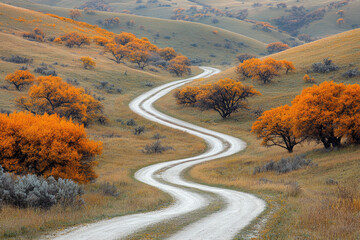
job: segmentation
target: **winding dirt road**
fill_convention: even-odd
[[[231,239],[242,229],[258,216],[265,208],[265,202],[253,195],[232,190],[213,187],[186,181],[182,176],[185,170],[199,163],[224,157],[234,154],[244,149],[246,145],[243,141],[234,137],[213,131],[170,117],[156,110],[152,105],[157,100],[171,91],[195,79],[208,77],[220,71],[209,67],[203,67],[204,72],[196,77],[169,83],[158,87],[134,99],[130,104],[130,108],[136,113],[152,121],[186,132],[204,139],[208,146],[208,150],[204,153],[195,157],[155,164],[141,169],[135,173],[135,178],[142,182],[155,187],[171,195],[175,201],[167,208],[152,212],[130,215],[119,217],[65,230],[50,237],[52,239],[97,239],[123,239],[146,229],[181,217],[185,219],[200,210],[205,209],[212,204],[217,203],[222,206],[217,212],[207,212],[205,216],[199,217],[189,223],[170,236],[170,239],[186,240],[190,239],[199,240],[208,240],[212,239],[221,240]]]

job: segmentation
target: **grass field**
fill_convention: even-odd
[[[353,30],[279,53],[271,56],[277,59],[286,59],[294,62],[297,71],[288,75],[279,76],[269,85],[261,84],[255,81],[246,80],[245,83],[254,85],[263,95],[249,100],[251,111],[242,111],[233,115],[230,119],[222,120],[217,113],[210,111],[200,111],[196,109],[177,105],[173,96],[169,95],[158,101],[155,106],[162,111],[174,116],[180,116],[183,120],[192,122],[202,126],[239,137],[247,142],[248,148],[244,151],[231,157],[199,165],[190,170],[189,174],[191,178],[206,184],[216,185],[248,191],[255,193],[267,200],[269,206],[266,226],[261,231],[259,239],[356,239],[360,238],[359,225],[359,214],[360,208],[354,200],[354,205],[340,202],[344,192],[358,201],[360,194],[359,184],[360,176],[358,170],[360,166],[360,148],[356,146],[345,147],[338,150],[324,151],[321,145],[313,143],[305,143],[301,146],[295,147],[293,155],[280,148],[267,148],[260,145],[261,141],[250,133],[251,126],[256,118],[252,111],[259,109],[265,110],[285,104],[290,104],[295,95],[299,94],[303,88],[312,86],[303,82],[302,78],[312,63],[321,61],[328,56],[333,62],[341,67],[338,72],[325,74],[314,74],[317,83],[327,80],[332,80],[336,82],[359,83],[360,78],[344,79],[340,75],[349,68],[355,68],[360,66],[360,30]],[[284,157],[296,156],[304,153],[308,159],[312,159],[314,165],[303,169],[284,174],[268,173],[253,174],[254,168],[272,160],[277,161]],[[234,69],[230,69],[204,81],[197,81],[194,85],[207,82],[212,82],[225,77],[236,77]],[[330,184],[329,179],[334,180],[338,184]],[[243,239],[246,233],[239,235],[239,239]],[[298,183],[299,188],[294,185],[294,181]]]
[[[158,162],[171,160],[180,157],[192,156],[203,151],[207,147],[201,140],[147,121],[133,114],[127,106],[131,99],[153,87],[176,79],[168,73],[159,69],[155,73],[149,70],[141,71],[137,69],[132,65],[116,64],[101,53],[102,49],[94,44],[84,47],[70,49],[62,45],[47,42],[41,43],[26,40],[21,37],[22,32],[29,31],[38,26],[49,36],[57,36],[70,30],[81,31],[87,31],[91,35],[91,29],[82,28],[44,15],[40,13],[7,6],[0,3],[0,43],[0,56],[9,57],[14,54],[33,59],[33,63],[26,65],[31,72],[43,63],[47,64],[50,69],[54,69],[64,79],[77,79],[81,87],[88,89],[94,94],[105,98],[103,102],[105,109],[105,113],[110,120],[110,124],[103,126],[94,124],[87,128],[87,133],[91,139],[102,141],[104,145],[103,154],[97,158],[99,164],[95,171],[99,176],[96,183],[86,185],[84,198],[86,205],[80,209],[64,209],[55,207],[49,211],[33,209],[19,209],[8,207],[2,207],[0,222],[0,238],[21,239],[38,238],[39,234],[80,223],[87,222],[140,211],[147,211],[167,205],[172,199],[168,196],[153,188],[135,181],[132,176],[134,171],[143,166]],[[5,76],[25,65],[12,63],[0,60],[0,86],[8,86],[9,90],[0,88],[0,109],[12,111],[16,109],[14,100],[27,91],[20,92],[16,91],[4,81]],[[164,145],[172,146],[175,150],[156,155],[148,155],[141,152],[144,146],[153,142],[152,136],[157,133],[167,137],[162,140]],[[105,195],[101,192],[100,183],[107,182],[115,184],[120,195],[116,197]],[[117,88],[122,88],[123,94],[111,94],[94,86],[105,80]],[[81,56],[89,56],[95,59],[97,64],[95,70],[84,70],[80,60]],[[133,118],[139,126],[145,126],[146,130],[144,134],[136,137],[133,133],[134,127],[125,123]],[[196,74],[201,71],[195,67],[192,72]],[[18,21],[20,16],[27,21]]]
[[[267,55],[266,44],[252,38],[229,31],[203,24],[152,18],[120,13],[98,12],[94,15],[88,15],[84,14],[79,20],[93,24],[97,24],[97,20],[115,17],[120,17],[120,25],[109,30],[116,33],[119,33],[124,31],[133,33],[139,37],[146,37],[160,47],[172,47],[177,51],[190,58],[202,59],[202,64],[223,65],[230,65],[234,63],[236,55],[240,53],[250,53],[258,55]],[[64,8],[52,7],[30,3],[24,0],[16,0],[12,1],[2,0],[0,2],[8,3],[30,9],[47,13],[52,13],[61,16],[68,17],[69,9]],[[133,20],[136,24],[132,27],[128,27],[127,22]]]

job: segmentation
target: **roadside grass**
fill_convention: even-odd
[[[290,154],[280,148],[267,148],[260,145],[261,141],[250,133],[252,123],[257,119],[252,111],[258,108],[265,110],[285,104],[290,104],[292,99],[304,88],[312,85],[303,83],[302,78],[313,62],[320,62],[324,58],[329,57],[341,68],[338,72],[325,74],[314,74],[317,84],[329,79],[336,82],[359,83],[359,77],[348,79],[341,78],[341,74],[348,69],[359,67],[359,30],[354,30],[272,55],[275,59],[285,59],[293,61],[297,68],[297,72],[275,78],[272,84],[266,85],[249,80],[243,81],[248,84],[253,84],[263,95],[249,101],[252,110],[238,112],[229,119],[222,120],[216,112],[208,111],[202,111],[189,107],[184,107],[176,104],[174,97],[170,94],[161,99],[155,104],[156,108],[168,114],[210,129],[229,134],[243,139],[249,146],[240,153],[220,160],[216,160],[198,165],[188,171],[191,178],[205,184],[224,186],[254,193],[266,200],[269,205],[268,211],[274,213],[269,216],[265,215],[266,225],[260,232],[259,239],[357,239],[360,235],[359,227],[360,217],[359,213],[360,189],[358,188],[360,177],[358,170],[360,166],[360,148],[356,146],[346,146],[337,150],[325,151],[321,145],[306,142],[294,148],[294,153]],[[268,172],[253,174],[254,168],[262,165],[272,160],[277,161],[283,158],[305,154],[307,159],[312,159],[313,165],[283,174]],[[213,82],[225,77],[236,77],[234,69],[230,69],[208,79],[196,81],[193,85]]]
[[[155,73],[149,70],[141,71],[137,69],[132,65],[117,64],[100,53],[102,49],[94,44],[84,47],[70,49],[64,46],[53,43],[39,43],[26,40],[21,37],[21,32],[31,30],[39,23],[27,22],[19,22],[8,17],[11,16],[16,19],[21,16],[26,19],[44,18],[43,23],[49,20],[48,16],[33,12],[1,5],[0,14],[2,32],[0,32],[0,56],[10,57],[12,54],[34,59],[32,63],[26,65],[31,72],[43,63],[47,64],[50,69],[55,69],[59,76],[65,79],[77,79],[80,87],[87,89],[97,96],[103,98],[105,115],[109,118],[110,122],[106,125],[93,124],[86,130],[90,139],[103,141],[104,153],[96,159],[100,163],[95,170],[99,177],[96,182],[84,186],[85,192],[83,197],[86,203],[80,208],[68,208],[54,207],[48,211],[37,209],[20,209],[2,205],[0,223],[0,239],[38,239],[42,234],[79,224],[126,214],[154,210],[168,205],[172,200],[170,196],[156,189],[136,181],[132,175],[137,169],[154,163],[188,157],[201,153],[207,148],[202,140],[148,121],[138,116],[128,108],[128,103],[135,97],[152,88],[176,79],[168,73],[160,69]],[[0,60],[0,86],[8,86],[8,90],[0,88],[0,109],[12,111],[16,110],[15,99],[26,93],[27,89],[21,92],[15,91],[4,79],[7,74],[12,72],[27,64],[16,64]],[[145,154],[141,151],[146,145],[154,141],[151,137],[158,133],[166,137],[161,141],[167,145],[171,146],[175,149],[158,155]],[[55,20],[56,27],[41,27],[48,37],[62,33],[66,29],[74,29],[74,25]],[[95,70],[84,70],[80,60],[81,56],[91,56],[97,63]],[[116,186],[119,196],[104,195],[101,191],[101,184],[107,182]],[[111,94],[106,91],[95,87],[104,81],[122,89],[122,93]],[[133,134],[135,126],[129,126],[125,123],[132,119],[140,126],[145,126],[145,133],[139,136]],[[195,75],[202,71],[194,67],[191,72]]]

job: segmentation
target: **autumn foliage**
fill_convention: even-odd
[[[81,57],[80,61],[81,60],[83,64],[83,67],[86,69],[93,69],[96,65],[96,63],[92,58],[88,57]]]
[[[289,71],[295,71],[295,67],[292,62],[285,60],[276,60],[272,58],[267,58],[263,60],[254,58],[243,61],[245,62],[239,64],[236,70],[238,74],[242,75],[244,77],[251,78],[255,80],[260,80],[265,84],[270,83],[275,76],[279,75],[281,70],[285,69],[287,75]]]
[[[26,85],[30,85],[34,82],[35,78],[36,77],[27,70],[18,70],[13,73],[8,74],[5,78],[5,80],[13,84],[18,91],[22,90]]]
[[[37,84],[33,85],[29,90],[27,96],[17,99],[17,105],[22,109],[32,113],[41,115],[46,114],[56,114],[62,117],[76,121],[85,125],[86,126],[95,120],[102,121],[106,118],[103,115],[103,105],[91,96],[85,93],[85,90],[81,88],[77,88],[63,81],[60,77],[47,76],[37,78],[36,82]]]
[[[46,177],[53,176],[56,178],[71,179],[80,183],[86,183],[97,177],[93,169],[97,163],[94,160],[95,156],[101,154],[102,150],[102,146],[101,142],[95,142],[87,139],[86,133],[83,126],[76,124],[54,115],[34,115],[30,113],[21,113],[4,114],[0,114],[0,165],[7,171],[19,174],[34,174]]]
[[[297,138],[294,133],[293,128],[293,119],[288,105],[283,106],[279,107],[264,112],[252,126],[252,132],[258,136],[256,137],[262,138],[262,145],[269,147],[272,146],[278,146],[284,148],[289,152],[293,152],[294,146],[304,141],[306,138],[303,137]]]
[[[283,51],[290,48],[288,45],[281,42],[273,42],[275,43],[271,43],[267,45],[267,49],[269,53],[274,53]]]
[[[360,144],[360,85],[356,84],[351,85],[339,84],[332,82],[324,82],[318,85],[304,89],[292,102],[292,107],[284,106],[264,112],[262,116],[254,124],[252,130],[258,137],[263,139],[263,144],[267,146],[278,145],[286,148],[290,153],[294,144],[289,144],[291,138],[293,143],[297,143],[303,141],[303,139],[312,140],[323,144],[326,149],[335,148],[341,146],[341,140],[345,138],[348,142]]]
[[[44,37],[45,39],[45,34],[42,30],[38,28],[34,28],[32,32],[29,32],[23,33],[23,37],[27,39],[39,42],[43,42],[45,41]]]
[[[64,42],[67,47],[71,48],[75,46],[80,47],[83,45],[90,45],[90,38],[83,34],[80,34],[76,32],[72,32],[59,37],[61,38],[56,38],[54,41],[58,43]]]
[[[262,95],[251,86],[247,86],[230,78],[225,78],[227,79],[222,79],[217,82],[213,84],[209,84],[203,85],[199,87],[187,87],[176,91],[174,95],[176,98],[178,104],[183,104],[198,107],[202,109],[210,109],[214,110],[218,112],[222,118],[230,117],[231,114],[241,109],[247,109],[248,105],[246,101],[247,98],[257,95]]]
[[[82,15],[80,11],[81,10],[73,9],[69,11],[69,17],[74,20],[77,19],[79,19]]]
[[[180,55],[174,58],[169,62],[168,69],[169,72],[174,74],[177,76],[182,76],[185,74],[190,74],[191,72],[190,65],[190,61],[187,57]]]

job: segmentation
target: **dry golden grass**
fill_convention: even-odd
[[[249,145],[244,151],[231,157],[202,164],[191,169],[188,174],[191,178],[206,184],[218,185],[252,192],[267,200],[269,208],[267,213],[274,212],[268,219],[266,226],[260,234],[260,239],[356,239],[360,237],[359,224],[360,218],[358,206],[359,202],[359,189],[349,188],[353,183],[360,184],[360,150],[359,146],[351,146],[328,152],[323,150],[321,145],[312,142],[296,146],[292,155],[280,148],[267,148],[260,145],[261,141],[250,133],[251,126],[256,118],[251,111],[242,111],[233,115],[230,119],[222,120],[216,112],[208,111],[201,112],[197,109],[176,105],[174,97],[169,94],[155,104],[157,108],[171,115],[180,116],[183,120],[192,122],[207,128],[226,133],[243,139]],[[342,78],[341,74],[348,69],[358,67],[360,62],[359,45],[360,30],[354,30],[349,32],[273,55],[274,58],[292,60],[298,69],[296,73],[280,76],[274,79],[273,83],[266,85],[255,82],[250,82],[264,95],[250,100],[250,106],[254,109],[260,107],[265,110],[284,104],[289,104],[295,95],[299,94],[304,87],[311,86],[304,83],[302,78],[312,63],[320,61],[327,56],[342,68],[338,72],[326,74],[316,74],[317,82],[332,79],[338,82],[356,83],[360,78],[346,79]],[[272,160],[278,161],[283,157],[288,157],[299,154],[306,154],[308,158],[313,160],[314,165],[284,174],[279,174],[272,172],[253,174],[254,168]],[[212,82],[225,77],[236,77],[234,70],[230,69],[211,78],[193,84]],[[352,201],[344,200],[336,193],[338,187],[350,189],[354,196]],[[330,46],[334,43],[337,47],[327,53],[325,43]],[[330,185],[326,183],[328,179],[334,179],[339,185]],[[301,188],[294,187],[293,182],[297,182]],[[248,85],[250,80],[245,80]]]

